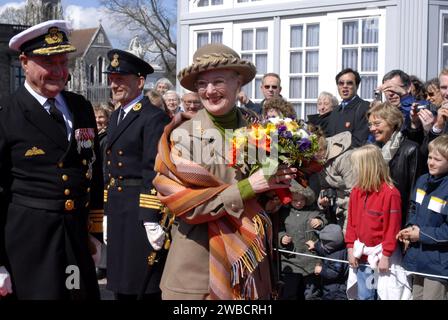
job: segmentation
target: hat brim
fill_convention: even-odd
[[[210,66],[212,65],[204,66],[200,66],[196,69],[193,69],[194,71],[189,72],[186,70],[191,68],[186,68],[179,72],[178,77],[181,85],[186,89],[197,93],[197,89],[195,84],[199,74],[207,71],[218,70],[232,70],[237,72],[242,78],[242,86],[252,81],[256,74],[256,68],[252,65],[246,64],[248,65],[238,65],[234,66],[230,65],[224,65]]]

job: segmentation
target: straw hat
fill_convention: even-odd
[[[242,85],[244,85],[251,81],[256,76],[256,66],[250,61],[241,59],[239,55],[232,49],[222,44],[208,44],[198,49],[193,56],[193,63],[179,72],[178,77],[181,85],[185,88],[191,91],[197,91],[195,84],[197,78],[199,74],[205,71],[220,69],[228,69],[236,71],[240,75],[242,76],[243,81]]]

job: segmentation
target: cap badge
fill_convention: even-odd
[[[114,54],[113,57],[112,62],[111,60],[111,65],[114,69],[115,68],[119,66],[119,56],[118,54]]]
[[[57,27],[53,27],[49,29],[49,33],[45,36],[45,42],[50,45],[59,43],[63,42],[63,35],[59,30]]]
[[[139,111],[140,110],[142,106],[141,103],[138,103],[134,105],[133,110],[135,111]]]

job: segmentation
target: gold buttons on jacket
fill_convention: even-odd
[[[111,162],[109,159],[107,162],[108,167],[109,165],[110,167]]]
[[[111,150],[109,148],[106,152],[107,155],[110,155],[111,154]]]
[[[89,193],[91,189],[90,188],[89,186],[87,189],[88,194]]]
[[[63,168],[63,162],[58,162],[57,166],[60,168]]]
[[[69,178],[68,175],[64,174],[63,176],[62,174],[62,180],[64,181],[68,181]]]
[[[73,210],[75,206],[74,205],[74,201],[72,200],[67,200],[65,203],[65,210],[69,211]]]
[[[87,201],[85,204],[86,209],[88,207],[90,203]]]
[[[66,196],[70,195],[70,189],[66,189],[65,188],[64,193]]]
[[[118,178],[119,180],[123,180],[123,176],[119,176]]]
[[[87,165],[87,160],[85,159],[83,159],[82,162],[83,165]]]
[[[119,187],[116,189],[120,192],[123,190],[122,187]]]
[[[86,176],[87,179],[90,179],[91,177],[91,175],[87,172],[85,176]]]
[[[118,155],[121,155],[119,156],[123,155],[123,151],[121,150],[119,150],[118,153]]]
[[[118,162],[118,167],[122,167],[123,165],[123,163],[122,162]]]

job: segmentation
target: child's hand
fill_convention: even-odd
[[[310,225],[313,229],[317,229],[318,228],[323,224],[322,220],[321,220],[317,218],[314,218],[310,220]]]
[[[292,237],[291,237],[287,235],[286,235],[282,237],[281,242],[283,245],[287,245],[292,242]]]
[[[315,242],[311,240],[306,241],[305,243],[308,247],[308,249],[309,251],[313,251],[315,248]]]
[[[357,268],[358,266],[358,260],[353,254],[353,248],[348,248],[347,251],[348,251],[348,255],[349,265],[353,268]]]
[[[400,242],[404,242],[405,240],[409,240],[409,233],[412,227],[407,227],[407,228],[400,230],[396,236],[396,240],[397,238]]]
[[[389,257],[382,255],[382,256],[379,262],[378,267],[380,273],[385,273],[389,272],[390,263],[389,262]]]
[[[319,264],[317,264],[314,269],[314,271],[315,275],[319,275],[320,274],[322,270],[322,266]]]

